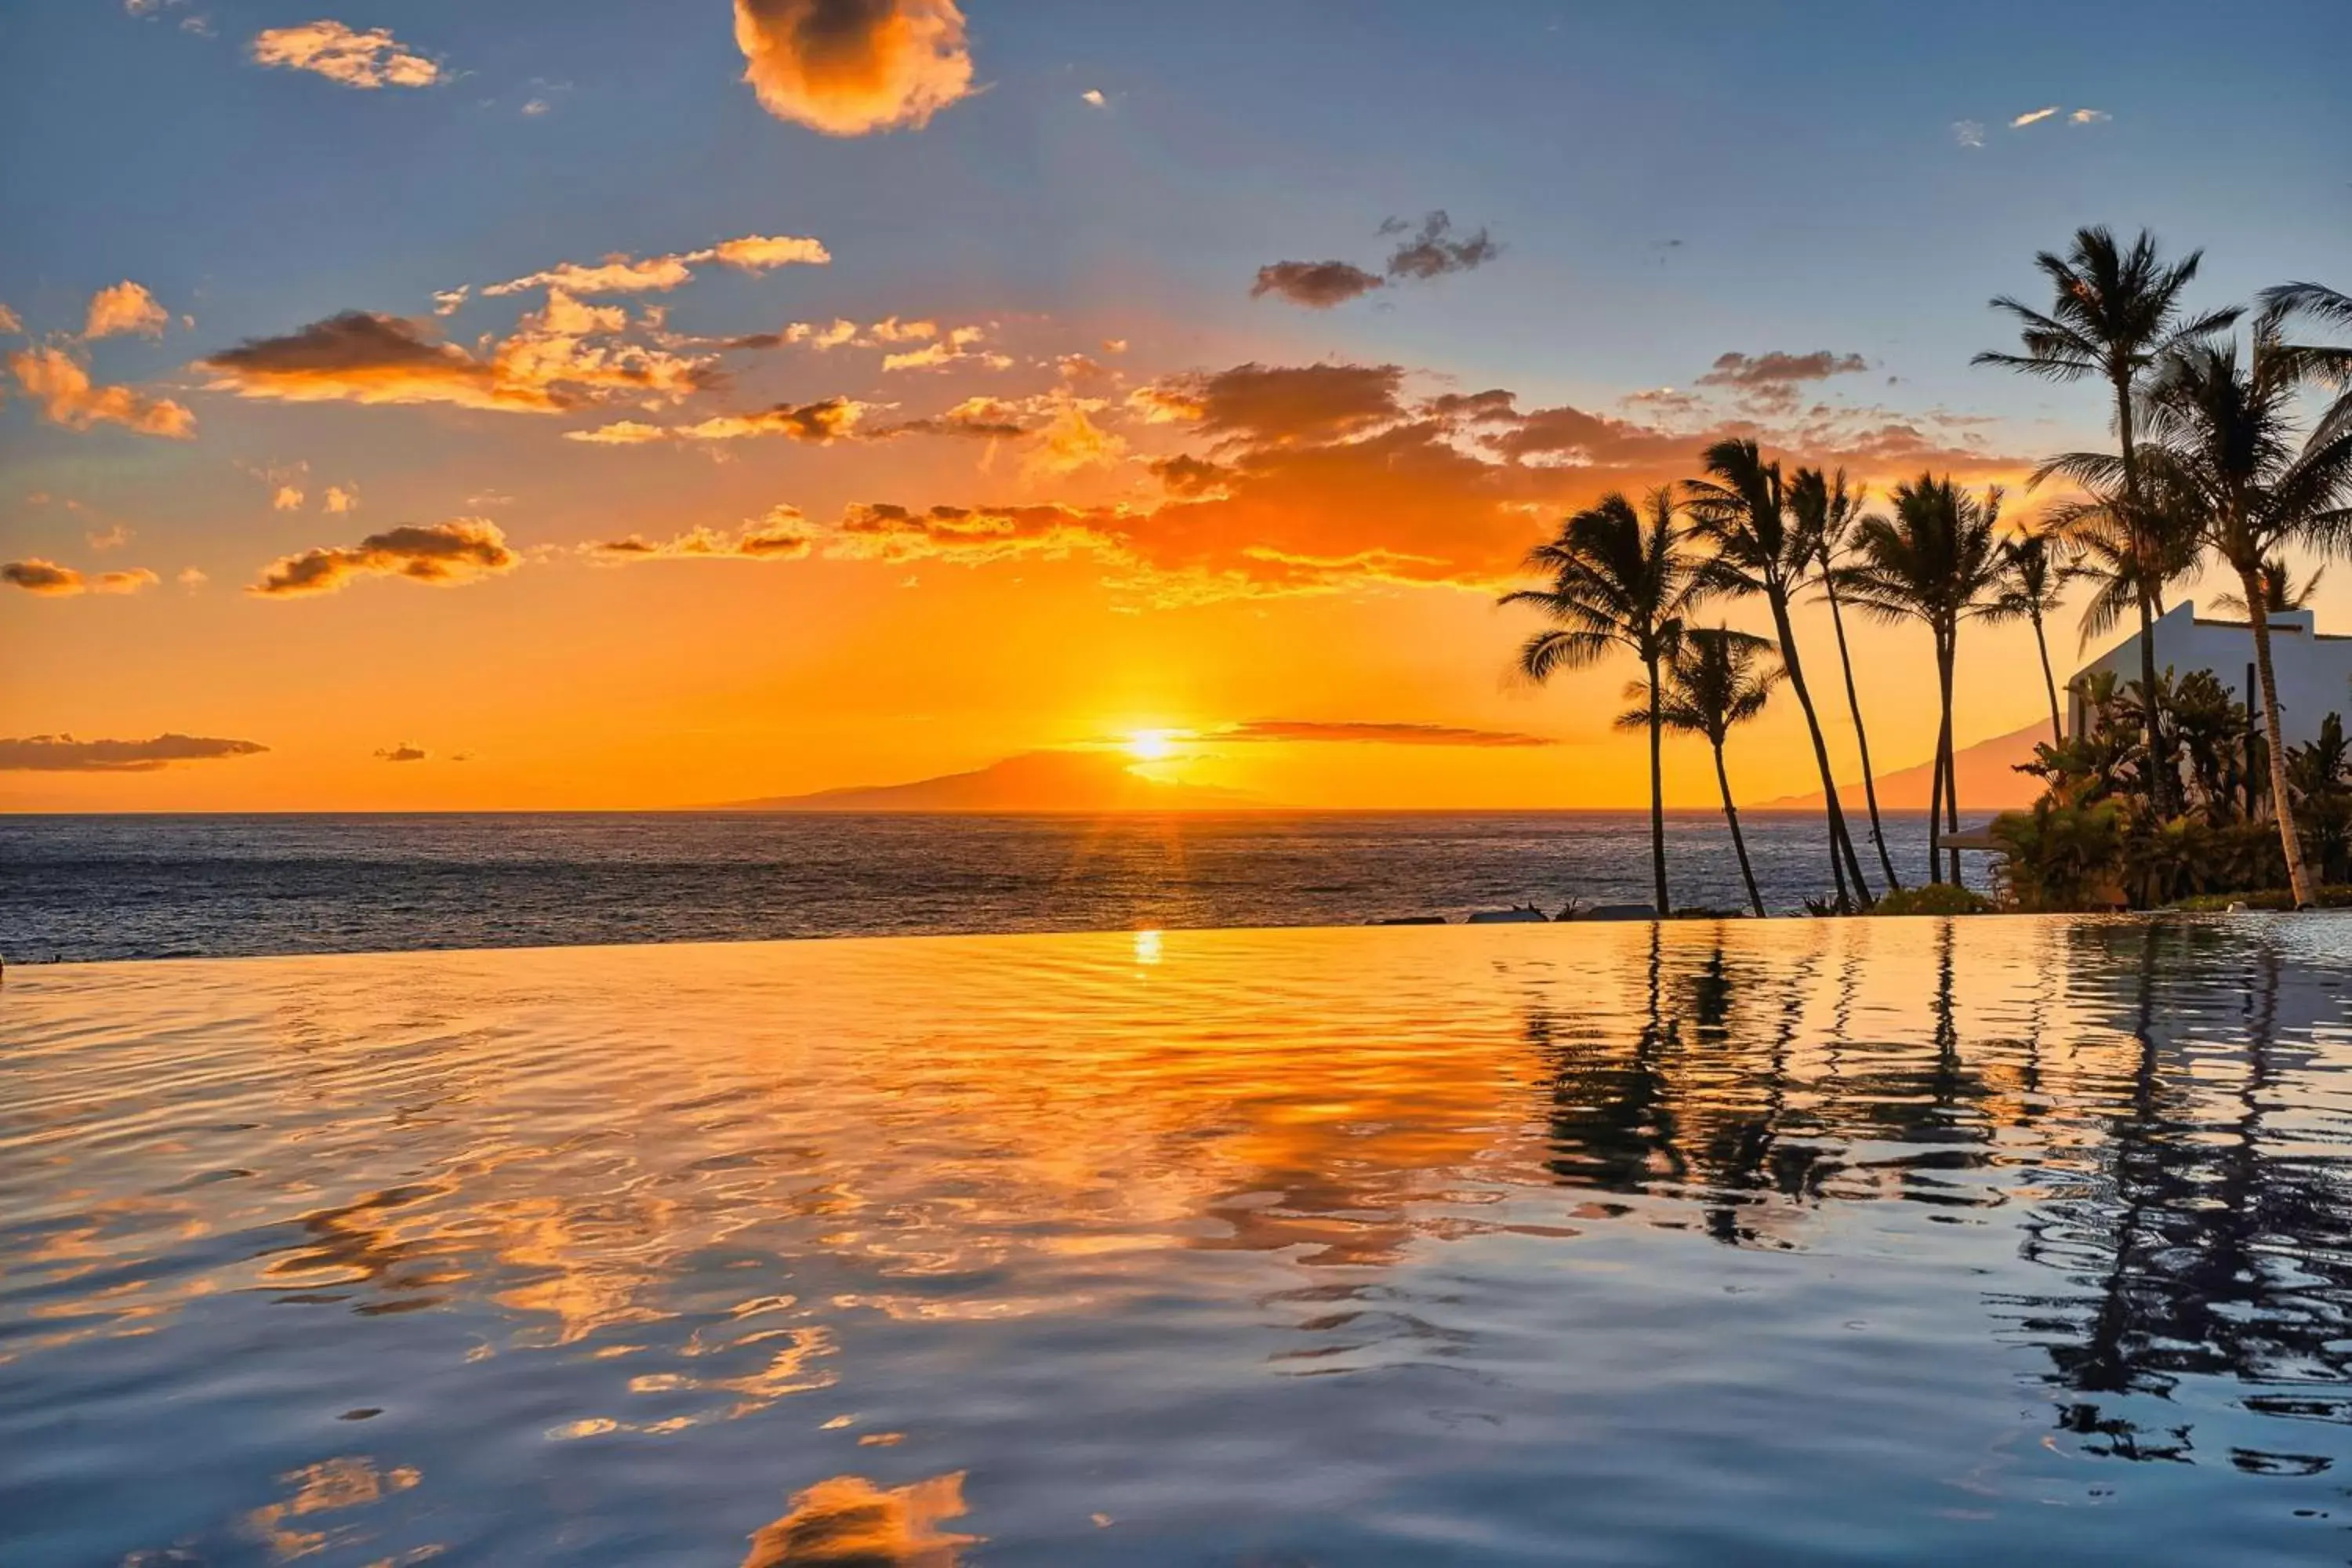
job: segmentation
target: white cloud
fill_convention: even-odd
[[[2059,105],[2052,105],[2021,114],[2013,118],[2010,123],[2012,129],[2021,129],[2048,119],[2061,112]]]

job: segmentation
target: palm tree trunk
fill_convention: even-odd
[[[2144,746],[2147,763],[2151,808],[2159,819],[2169,818],[2172,784],[2165,761],[2158,754],[2161,726],[2153,634],[2154,616],[2148,595],[2142,594],[2139,600],[2141,686],[2145,716]]]
[[[2294,816],[2286,767],[2286,758],[2272,658],[2269,617],[2258,595],[2260,584],[2256,571],[2242,570],[2240,574],[2249,605],[2256,606],[2249,616],[2254,637],[2257,669],[2267,735],[2270,784],[2292,895],[2296,909],[2315,908],[2315,900]]]
[[[1877,856],[1890,890],[1901,888],[1885,841],[1864,724],[1858,699],[1847,642],[1843,628],[1842,610],[1825,562],[1823,586],[1832,613],[1845,689],[1856,734],[1871,831]]]
[[[2139,580],[2137,595],[2140,634],[2140,661],[2146,720],[2144,741],[2152,811],[2159,820],[2169,818],[2173,783],[2158,753],[2161,727],[2153,635],[2158,586],[2148,577],[2155,553],[2147,532],[2147,521],[2140,511],[2135,426],[2129,379],[2120,376],[2112,382],[2116,403],[2128,532],[2137,559]]]
[[[1950,744],[1951,714],[1948,700],[1939,703],[1939,726],[1931,772],[1931,795],[1928,816],[1929,838],[1927,863],[1929,883],[1942,882],[1941,831],[1948,772],[1946,762]],[[1942,636],[1939,630],[1935,634],[1939,691],[1942,686],[1943,655]]]
[[[1846,882],[1850,871],[1856,901],[1866,909],[1872,900],[1848,834],[1822,731],[1803,674],[1789,615],[1785,591],[1776,587],[1767,592],[1780,647],[1782,665],[1806,721],[1820,775],[1823,784],[1830,833],[1832,868],[1840,909],[1850,909]]]
[[[1955,672],[1957,658],[1957,626],[1945,635],[1939,674],[1943,731],[1945,737],[1943,764],[1945,774],[1944,800],[1948,835],[1956,837],[1958,831],[1957,799],[1956,730],[1953,713]],[[1956,887],[1962,886],[1958,848],[1948,849],[1949,881]]]
[[[2053,745],[2063,745],[2064,738],[2056,687],[2047,648],[2041,612],[2037,609],[2032,612],[2031,618],[2047,691],[2053,731]]]
[[[1663,815],[1661,741],[1662,733],[1661,700],[1657,655],[1654,651],[1646,658],[1649,694],[1648,719],[1650,750],[1650,793],[1652,852],[1655,913],[1661,921],[1671,914],[1667,887]]]
[[[1717,741],[1713,743],[1714,759],[1725,813],[1746,889],[1753,910],[1758,918],[1767,918],[1767,911],[1752,870],[1726,768],[1722,742]]]

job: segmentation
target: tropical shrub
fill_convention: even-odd
[[[2121,881],[2126,869],[2126,812],[2121,803],[2108,800],[2073,805],[2047,794],[2028,811],[2001,813],[1990,825],[1990,834],[2007,852],[1996,873],[2005,902],[2021,910],[2060,911],[2116,908],[2127,901]]]
[[[1932,883],[1889,892],[1879,900],[1872,912],[1880,916],[1916,915],[1947,916],[1985,913],[1995,907],[1990,900],[1964,887],[1948,883]]]
[[[2046,794],[2031,813],[2006,813],[1990,829],[2009,853],[1998,873],[2007,900],[2024,909],[2158,908],[2209,896],[2220,899],[2287,885],[2285,860],[2268,795],[2268,745],[2252,730],[2247,708],[2208,669],[2178,676],[2168,668],[2157,678],[2157,701],[2149,703],[2138,682],[2121,682],[2109,671],[2085,677],[2076,688],[2088,713],[2083,731],[2056,744],[2042,743],[2021,771],[2043,780]],[[2287,769],[2305,857],[2325,881],[2352,882],[2352,758],[2339,717],[2330,714],[2317,741],[2290,749]],[[2149,749],[2141,738],[2153,712],[2158,764],[2175,783],[2176,813],[2158,816],[2145,784]]]
[[[2348,754],[2342,717],[2333,711],[2327,715],[2315,742],[2289,749],[2287,771],[2305,852],[2314,875],[2325,884],[2352,883],[2352,754]]]

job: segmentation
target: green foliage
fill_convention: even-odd
[[[2117,907],[2126,901],[2121,883],[2125,862],[2127,815],[2122,803],[2114,800],[2072,801],[2046,794],[2030,811],[2001,813],[1990,826],[1990,835],[2007,852],[1999,872],[2005,901],[2017,909],[2038,911],[2069,911]]]
[[[1889,892],[1879,900],[1872,912],[1879,916],[1918,915],[1946,916],[1987,913],[1995,907],[1990,900],[1964,887],[1948,883],[1934,883]]]
[[[2284,856],[2268,798],[2268,746],[2252,732],[2247,710],[2210,670],[2177,677],[2168,669],[2157,679],[2157,754],[2181,780],[2182,810],[2159,818],[2143,784],[2147,752],[2139,741],[2150,710],[2138,682],[2124,683],[2104,671],[2077,687],[2090,717],[2085,730],[2058,745],[2042,744],[2021,771],[2044,780],[2046,794],[2031,813],[2006,813],[1991,828],[2009,854],[2002,870],[2010,900],[2023,909],[2154,908],[2208,899],[2223,908],[2231,899],[2286,886]],[[2317,741],[2290,749],[2286,764],[2305,852],[2324,881],[2352,882],[2352,757],[2339,716],[2330,714]]]
[[[2322,883],[2352,883],[2352,765],[2340,714],[2329,713],[2315,741],[2289,749],[2286,770],[2305,852],[2314,874]]]

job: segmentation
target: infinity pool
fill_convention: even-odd
[[[12,969],[0,1007],[0,1563],[566,1564],[2343,1563],[2352,1545],[2352,916],[2164,923],[2011,919],[1206,932],[520,951]]]

